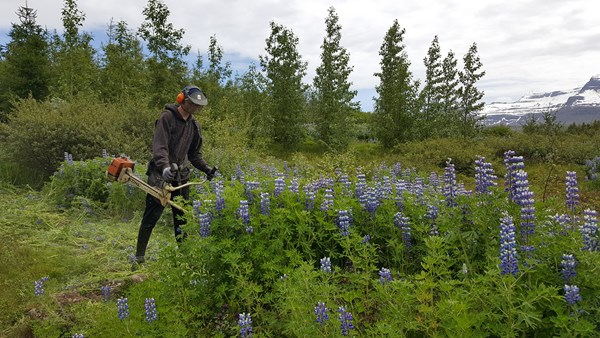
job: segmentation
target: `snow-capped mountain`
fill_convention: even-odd
[[[583,87],[560,91],[556,91],[544,93],[535,93],[523,97],[517,101],[513,102],[495,102],[490,104],[486,104],[480,114],[485,117],[483,122],[488,125],[493,125],[502,124],[512,126],[518,126],[522,125],[530,114],[534,114],[536,117],[545,112],[553,112],[556,116],[558,121],[565,124],[578,123],[588,123],[596,120],[600,120],[600,75],[596,75],[591,78]]]

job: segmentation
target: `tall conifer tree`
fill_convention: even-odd
[[[425,82],[419,98],[421,105],[421,109],[419,119],[419,137],[426,138],[439,135],[445,126],[441,124],[443,88],[443,74],[441,54],[438,36],[436,35],[433,40],[426,56],[423,61],[425,66]]]
[[[53,69],[54,79],[51,92],[53,96],[68,100],[75,96],[82,94],[94,96],[97,91],[99,80],[99,69],[95,60],[96,52],[91,43],[93,39],[89,33],[79,31],[85,20],[85,13],[79,10],[76,0],[64,0],[64,5],[61,12],[64,31],[62,37],[55,33],[53,37],[52,50]]]
[[[477,89],[476,84],[486,73],[482,69],[482,63],[478,54],[477,44],[473,43],[463,58],[464,64],[463,71],[459,72],[459,76],[461,87],[459,94],[461,103],[461,134],[464,138],[473,136],[481,128],[480,121],[484,118],[477,113],[483,108],[484,104],[481,100],[484,96],[484,92]]]
[[[444,136],[452,136],[457,134],[457,130],[458,121],[460,121],[459,110],[459,93],[460,85],[458,75],[457,61],[452,50],[450,50],[447,54],[442,63],[443,77],[441,88],[442,96],[441,100],[443,116],[442,117],[442,124],[446,126]]]
[[[306,86],[301,82],[306,72],[307,63],[302,60],[297,48],[299,41],[291,30],[274,22],[270,22],[271,34],[266,40],[266,55],[259,56],[261,65],[268,79],[268,92],[270,96],[270,116],[273,123],[271,132],[272,140],[284,149],[295,149],[301,141],[303,136],[301,125],[301,115],[306,103],[305,96]]]
[[[142,13],[145,17],[145,21],[141,25],[138,32],[144,41],[152,56],[147,61],[150,74],[149,90],[152,90],[153,95],[151,104],[157,107],[161,107],[166,102],[173,102],[174,93],[180,90],[186,81],[187,75],[187,66],[183,58],[188,55],[191,47],[182,45],[182,41],[184,33],[184,29],[175,29],[172,23],[168,22],[170,11],[166,5],[160,0],[149,0]]]
[[[341,26],[334,8],[330,7],[325,21],[326,25],[326,35],[321,46],[321,64],[316,70],[316,75],[313,81],[314,89],[313,101],[316,126],[319,138],[333,150],[344,150],[349,142],[351,126],[351,112],[358,110],[358,104],[352,101],[356,95],[356,91],[350,89],[349,76],[353,69],[349,64],[349,55],[346,49],[340,45],[341,41]]]
[[[34,99],[43,100],[49,94],[50,76],[50,62],[49,55],[48,32],[36,23],[37,11],[27,6],[21,6],[17,12],[19,23],[13,23],[12,28],[8,35],[12,40],[4,46],[2,54],[4,69],[0,76],[0,120],[6,121],[10,107],[11,94],[21,98],[31,95]]]
[[[375,109],[373,119],[374,134],[385,147],[392,147],[397,144],[414,138],[414,130],[415,118],[414,113],[417,103],[417,94],[419,83],[413,80],[413,76],[409,69],[410,64],[403,41],[405,29],[401,28],[397,20],[394,20],[393,25],[388,29],[379,53],[381,57],[381,71],[374,75],[380,78],[380,84],[375,88],[379,96],[375,98]]]
[[[103,85],[100,88],[103,98],[108,101],[118,101],[128,97],[136,97],[137,100],[142,97],[147,97],[146,90],[147,72],[144,63],[141,43],[133,32],[128,29],[128,24],[124,21],[120,21],[116,23],[111,22],[108,31],[108,43],[102,46],[103,52],[101,76]]]

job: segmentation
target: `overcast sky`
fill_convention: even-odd
[[[403,0],[326,0],[163,0],[171,12],[169,20],[176,29],[185,29],[183,44],[192,45],[192,53],[206,54],[210,36],[215,35],[224,52],[224,60],[231,62],[235,71],[244,72],[251,61],[258,64],[258,55],[265,55],[265,40],[270,34],[269,22],[274,21],[292,30],[299,39],[299,50],[303,60],[308,62],[308,74],[305,81],[310,84],[320,61],[320,46],[325,33],[325,19],[328,7],[332,6],[336,9],[342,29],[342,45],[350,54],[350,65],[355,68],[350,79],[364,110],[371,110],[378,80],[372,73],[379,72],[379,50],[386,32],[396,19],[406,31],[404,40],[413,75],[420,80],[424,79],[423,59],[437,34],[443,57],[452,49],[462,68],[462,58],[472,43],[476,42],[486,75],[477,86],[485,92],[484,102],[513,101],[533,92],[573,89],[582,86],[592,76],[600,73],[600,26],[597,15],[600,7],[594,0]],[[137,30],[144,18],[142,12],[148,0],[77,0],[78,7],[85,15],[83,30],[93,35],[98,44],[104,39],[107,26],[111,19],[126,21],[132,30]],[[63,0],[27,0],[28,5],[37,11],[37,23],[51,30],[62,32],[61,10],[64,4]],[[18,21],[17,8],[25,5],[25,0],[0,0],[0,45],[8,41],[7,35],[12,23]]]

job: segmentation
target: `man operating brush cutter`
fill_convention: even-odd
[[[136,249],[136,263],[140,264],[145,262],[145,253],[152,232],[167,203],[172,205],[174,232],[177,243],[181,243],[188,235],[180,229],[184,222],[183,217],[184,212],[170,201],[181,195],[185,200],[189,200],[189,181],[190,169],[186,166],[190,163],[195,167],[206,174],[206,179],[211,180],[216,174],[218,168],[209,166],[203,158],[202,153],[202,137],[201,128],[194,115],[202,110],[208,103],[206,96],[198,87],[190,85],[183,88],[177,97],[177,104],[167,104],[155,124],[155,131],[152,146],[152,158],[148,165],[148,185],[161,189],[168,183],[170,196],[161,198],[147,191],[146,205],[139,230]]]

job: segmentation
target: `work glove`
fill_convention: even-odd
[[[162,177],[167,181],[169,181],[173,180],[174,176],[173,172],[172,172],[170,167],[166,167],[163,171],[162,173]]]
[[[210,181],[215,177],[216,173],[218,170],[219,169],[215,166],[206,174],[207,176],[207,180]]]

